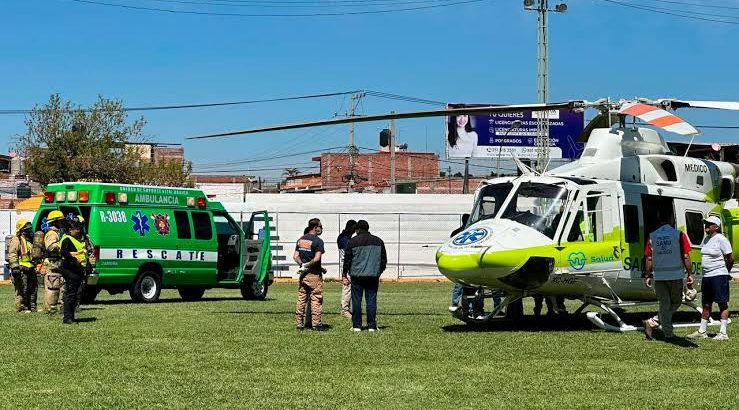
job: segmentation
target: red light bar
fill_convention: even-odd
[[[113,192],[105,192],[104,197],[105,202],[110,204],[115,203],[115,193]]]
[[[197,200],[197,206],[200,208],[205,208],[206,204],[206,202],[205,198],[201,197],[198,197]]]
[[[54,192],[48,192],[48,191],[44,193],[44,199],[46,203],[50,203],[54,202],[54,198],[55,196]]]

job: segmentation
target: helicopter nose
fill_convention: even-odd
[[[454,272],[476,270],[480,268],[480,249],[473,252],[459,253],[448,253],[441,251],[437,251],[436,256],[437,267],[443,272]]]

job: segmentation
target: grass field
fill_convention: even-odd
[[[555,323],[529,318],[520,323],[469,328],[447,314],[450,283],[383,283],[380,288],[378,321],[380,332],[349,332],[350,322],[338,316],[339,284],[329,283],[326,290],[324,322],[332,327],[326,332],[295,331],[293,323],[295,284],[277,284],[271,288],[267,302],[242,301],[235,290],[209,290],[201,302],[180,302],[176,291],[164,291],[162,302],[148,305],[131,304],[127,294],[112,297],[103,292],[97,304],[85,306],[78,317],[88,321],[74,326],[62,326],[60,316],[12,313],[12,286],[0,286],[0,350],[0,408],[168,408],[617,408],[739,408],[739,327],[735,324],[729,326],[730,342],[703,340],[693,343],[646,342],[640,333],[616,334],[596,330],[582,317]],[[739,307],[739,286],[733,285],[733,307]],[[645,314],[626,315],[633,323]],[[689,329],[680,329],[678,335],[686,335]]]

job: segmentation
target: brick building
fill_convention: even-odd
[[[355,190],[372,189],[383,189],[389,187],[390,171],[390,152],[377,152],[366,154],[358,154],[354,155]],[[404,152],[396,152],[396,180],[420,180],[432,178],[438,178],[439,174],[438,156],[434,153]],[[349,170],[349,155],[344,153],[324,153],[313,160],[320,161],[321,179],[321,186],[323,190],[335,190],[347,187]]]

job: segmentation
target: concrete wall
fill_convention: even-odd
[[[292,260],[295,242],[302,234],[310,218],[317,217],[321,219],[324,230],[322,237],[325,243],[324,267],[328,269],[328,277],[337,277],[339,273],[339,260],[336,239],[348,219],[366,219],[370,225],[370,231],[385,241],[388,257],[388,268],[383,277],[439,276],[435,263],[435,249],[449,238],[449,233],[460,225],[461,214],[470,211],[472,204],[472,195],[446,195],[328,194],[262,194],[247,196],[247,203],[223,203],[235,219],[248,220],[252,211],[267,209],[272,216],[278,239],[275,243],[284,249],[273,252],[277,258],[272,265],[287,267],[287,271],[275,271],[278,276],[296,277],[297,266]]]
[[[385,240],[389,262],[384,278],[424,276],[440,276],[435,266],[435,249],[448,238],[451,231],[459,226],[461,214],[471,210],[472,195],[410,195],[360,194],[247,194],[247,202],[223,202],[226,208],[236,220],[248,221],[252,211],[268,210],[273,218],[272,225],[276,228],[273,234],[279,237],[272,243],[283,248],[274,251],[273,265],[278,269],[287,269],[275,271],[278,276],[295,277],[297,268],[292,259],[295,242],[302,234],[309,218],[317,217],[321,219],[324,227],[322,238],[325,242],[324,266],[329,270],[328,277],[338,277],[339,271],[336,238],[348,219],[366,219],[370,225],[370,231]],[[15,223],[20,217],[33,218],[33,212],[18,213],[14,211],[0,212],[0,241],[4,241],[5,236],[13,233]],[[0,248],[4,260],[4,242]]]

